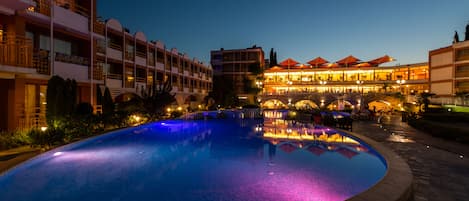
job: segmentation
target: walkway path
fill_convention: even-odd
[[[37,155],[42,152],[40,150],[35,148],[31,148],[28,146],[23,146],[25,147],[21,147],[9,150],[4,151],[0,151],[0,174],[5,171],[15,166],[20,163],[25,161]]]
[[[393,150],[406,160],[412,170],[414,177],[414,200],[417,201],[464,201],[469,200],[469,146],[455,142],[447,141],[439,138],[435,138],[429,135],[419,131],[400,121],[400,117],[396,116],[388,116],[382,119],[382,124],[370,121],[358,121],[353,123],[353,132],[359,133],[369,137],[387,146]]]

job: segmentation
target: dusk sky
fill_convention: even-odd
[[[465,27],[469,20],[469,0],[391,0],[387,1],[371,0],[263,0],[234,0],[230,1],[212,0],[142,0],[134,1],[114,0],[110,1],[98,0],[98,15],[104,19],[117,18],[123,26],[129,28],[131,33],[142,30],[149,40],[159,40],[165,43],[167,49],[175,47],[180,51],[208,63],[210,59],[210,50],[244,48],[254,45],[263,47],[267,59],[270,48],[274,48],[278,53],[278,60],[280,61],[289,57],[303,63],[320,56],[332,62],[336,61],[351,54],[365,61],[387,54],[398,60],[390,64],[405,64],[428,61],[428,50],[450,45],[455,29],[459,32],[460,39],[464,40]]]

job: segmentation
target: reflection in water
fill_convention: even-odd
[[[0,200],[14,201],[19,200],[69,200],[183,200],[188,201],[209,200],[343,200],[367,189],[379,180],[385,173],[385,165],[374,154],[361,154],[374,152],[352,138],[344,136],[331,129],[283,120],[281,112],[271,118],[261,119],[241,119],[235,118],[188,120],[169,120],[127,129],[54,150],[30,161],[0,176]]]
[[[319,156],[325,152],[336,152],[349,159],[363,152],[369,152],[368,148],[362,145],[357,141],[347,136],[340,134],[336,130],[321,126],[315,126],[311,124],[306,124],[284,119],[285,112],[269,111],[265,113],[264,123],[257,125],[254,129],[255,132],[261,133],[262,137],[270,142],[272,146],[269,146],[269,157],[272,159],[276,152],[271,150],[275,150],[276,145],[277,146],[286,153],[290,153],[298,149],[302,149],[307,150],[314,155]]]

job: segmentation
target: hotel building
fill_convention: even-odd
[[[166,80],[170,81],[176,96],[177,104],[184,107],[193,106],[202,100],[212,88],[212,69],[198,60],[180,52],[176,49],[167,49],[161,41],[149,41],[143,32],[130,33],[115,19],[110,19],[105,22],[97,20],[96,7],[96,0],[75,1],[67,0],[2,0],[0,4],[0,87],[0,130],[11,130],[19,128],[27,128],[45,124],[45,113],[47,82],[51,76],[58,75],[66,79],[75,79],[78,84],[77,90],[79,102],[88,102],[96,107],[96,90],[103,89],[106,85],[110,90],[113,98],[120,96],[125,97],[130,93],[139,95],[142,88],[146,88],[155,83],[159,84]]]
[[[264,57],[264,53],[261,47],[252,46],[254,47],[243,49],[233,49],[227,50],[223,49],[211,51],[211,64],[214,70],[214,76],[222,76],[224,80],[233,83],[234,88],[236,93],[241,102],[242,101],[254,103],[254,94],[249,93],[246,89],[252,86],[244,86],[247,84],[254,85],[256,77],[252,72],[254,69],[252,68],[257,68],[264,69],[265,64]],[[252,82],[252,83],[245,81],[248,80]]]
[[[456,42],[449,46],[429,51],[430,84],[430,92],[436,94],[435,96],[431,98],[432,103],[448,104],[465,105],[469,104],[464,96],[469,95],[469,40],[461,42]]]
[[[404,101],[410,102],[415,101],[415,95],[429,90],[428,83],[429,75],[427,63],[420,63],[405,65],[401,65],[382,67],[378,65],[393,60],[387,56],[366,62],[361,62],[352,55],[334,63],[331,63],[319,57],[305,64],[301,64],[291,59],[287,59],[278,66],[273,67],[264,71],[264,85],[262,99],[257,100],[265,107],[272,107],[272,99],[274,99],[275,105],[294,105],[299,101],[307,100],[313,94],[319,94],[323,96],[330,95],[335,95],[339,98],[346,94],[361,94],[362,96],[369,93],[392,94],[399,92],[408,98]],[[313,101],[315,106],[323,105]],[[398,104],[393,107],[398,109]]]

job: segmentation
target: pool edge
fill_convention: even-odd
[[[400,156],[380,143],[370,138],[360,134],[348,131],[337,129],[353,136],[357,137],[362,141],[370,146],[380,154],[385,159],[387,166],[387,170],[383,178],[370,188],[359,194],[347,199],[347,201],[370,201],[368,200],[379,201],[383,200],[390,201],[406,201],[411,200],[413,193],[412,185],[413,181],[413,175],[409,166]]]

